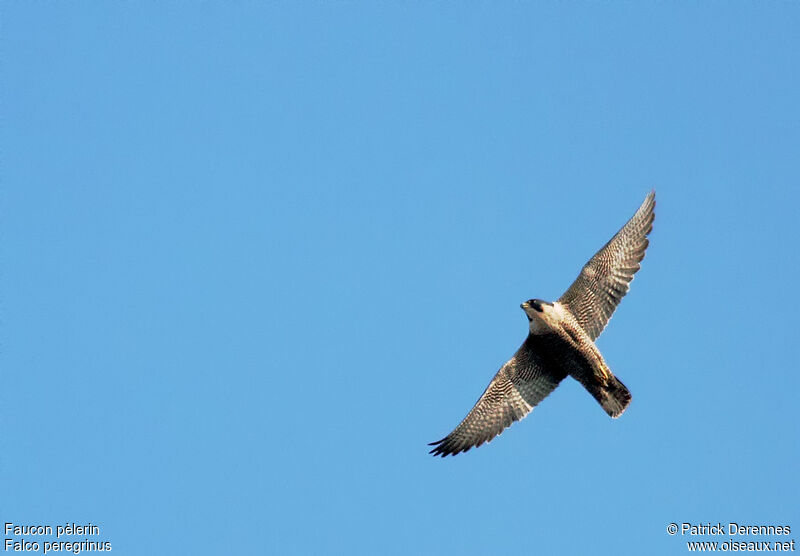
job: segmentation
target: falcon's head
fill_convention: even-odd
[[[559,317],[558,312],[553,303],[537,299],[531,299],[522,303],[521,307],[525,312],[530,323],[531,331],[542,328],[549,328],[554,326]]]

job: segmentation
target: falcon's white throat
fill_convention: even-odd
[[[551,332],[555,329],[559,329],[559,325],[566,317],[566,310],[558,301],[552,304],[541,304],[542,312],[538,311],[526,303],[523,307],[530,320],[529,325],[530,333],[536,335]]]

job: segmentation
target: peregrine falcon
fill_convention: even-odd
[[[604,329],[616,307],[629,289],[629,284],[639,269],[649,242],[647,238],[653,227],[655,202],[655,192],[651,191],[637,211],[612,239],[587,262],[574,282],[558,301],[553,303],[531,298],[520,305],[529,320],[529,334],[515,355],[502,366],[470,412],[448,436],[429,445],[435,446],[429,453],[438,456],[455,455],[492,440],[514,422],[524,417],[569,375],[582,384],[612,418],[618,418],[631,403],[631,394],[624,384],[612,374],[594,342]]]

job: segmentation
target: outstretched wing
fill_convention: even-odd
[[[601,334],[617,306],[628,291],[630,282],[639,268],[649,242],[647,236],[653,228],[655,201],[655,192],[651,191],[635,214],[606,245],[595,254],[586,264],[575,281],[559,300],[576,318],[581,326],[594,341]]]
[[[543,365],[535,353],[526,352],[524,347],[501,368],[473,408],[460,424],[446,437],[429,445],[436,447],[429,452],[438,456],[455,455],[469,450],[491,440],[514,422],[523,418],[543,399],[554,390],[565,376],[558,369]]]

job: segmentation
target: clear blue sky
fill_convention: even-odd
[[[64,524],[93,522],[117,554],[684,554],[685,540],[665,533],[670,521],[790,525],[800,538],[798,323],[800,140],[800,6],[791,2],[623,3],[160,2],[2,3],[2,93],[0,225],[0,430],[0,522]],[[657,190],[656,222],[644,266],[598,344],[610,367],[633,392],[633,405],[613,421],[575,381],[567,380],[529,416],[489,444],[445,461],[427,455],[427,445],[457,424],[528,332],[521,300],[558,298],[585,262],[631,215],[651,188]]]

